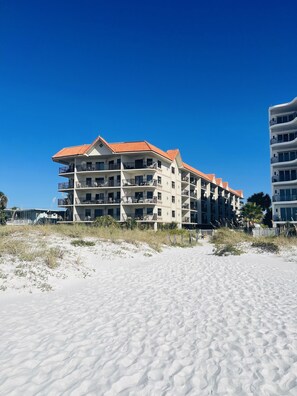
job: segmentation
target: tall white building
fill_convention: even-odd
[[[271,175],[272,189],[272,206],[274,227],[289,222],[297,223],[297,97],[295,99],[288,103],[273,106],[269,108],[270,138]]]
[[[59,169],[59,173],[66,181],[59,184],[58,189],[67,196],[58,200],[58,205],[67,209],[66,221],[88,223],[101,216],[110,215],[120,222],[132,218],[139,222],[151,224],[156,230],[158,223],[167,223],[176,222],[179,227],[194,227],[198,225],[205,227],[218,224],[227,225],[234,221],[239,212],[243,194],[241,190],[234,190],[229,187],[228,183],[212,174],[205,174],[183,162],[179,150],[170,150],[166,152],[145,141],[137,142],[109,143],[99,136],[92,144],[65,148],[53,156],[53,160],[64,165]]]

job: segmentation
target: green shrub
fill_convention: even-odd
[[[96,218],[93,224],[94,227],[111,227],[118,228],[119,226],[117,222],[112,216],[108,215],[104,216],[101,216]]]
[[[235,245],[230,244],[226,244],[224,245],[217,245],[214,250],[213,254],[217,256],[221,256],[236,255],[241,255],[243,252],[239,249],[234,246]]]
[[[123,225],[126,228],[130,230],[132,230],[136,228],[137,228],[137,221],[133,218],[127,218],[127,219]]]
[[[271,253],[277,253],[279,252],[279,248],[276,244],[272,242],[271,242],[258,241],[254,242],[250,245],[253,247],[261,249],[263,251]]]
[[[85,241],[81,239],[77,240],[75,240],[71,241],[71,245],[76,246],[76,247],[79,246],[95,246],[95,242],[91,241]]]

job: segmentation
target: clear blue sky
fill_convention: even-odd
[[[268,106],[292,100],[297,94],[296,72],[297,68],[297,5],[296,1],[173,1],[112,1],[72,1],[30,1],[0,0],[0,130],[1,136],[0,189],[9,196],[9,206],[54,208],[53,198],[57,197],[58,165],[51,161],[51,156],[63,147],[92,142],[99,133],[109,142],[137,140],[147,140],[165,150],[179,147],[184,161],[207,173],[214,173],[230,183],[231,187],[243,189],[246,197],[257,191],[270,192]]]

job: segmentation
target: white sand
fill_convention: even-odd
[[[206,245],[189,249],[168,249],[151,257],[139,256],[125,260],[101,261],[96,267],[96,275],[53,292],[27,295],[0,295],[0,395],[6,395],[183,395],[297,395],[297,262],[285,262],[280,258],[265,255],[247,254],[237,257],[216,257],[210,254],[212,247]]]

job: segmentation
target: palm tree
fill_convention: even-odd
[[[6,208],[8,200],[7,196],[2,192],[0,192],[0,225],[5,225],[6,223],[6,218],[4,210]]]
[[[256,203],[250,202],[248,202],[242,207],[241,212],[243,219],[247,224],[248,229],[252,228],[253,227],[255,223],[259,223],[262,221],[263,215],[262,209],[261,206],[254,204]]]

